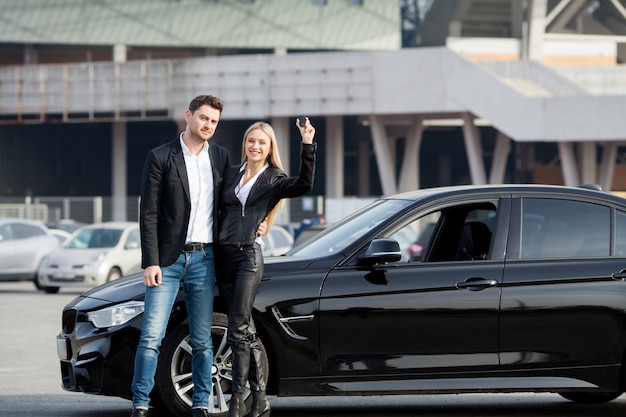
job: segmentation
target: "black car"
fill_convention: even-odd
[[[382,198],[292,249],[286,256],[267,259],[264,278],[252,312],[263,344],[270,377],[268,393],[284,396],[466,393],[471,392],[555,392],[575,402],[605,402],[615,398],[625,391],[626,316],[626,198],[587,188],[529,185],[504,185],[434,188]],[[134,356],[142,323],[144,287],[139,274],[106,284],[79,296],[64,308],[58,343],[63,387],[67,390],[129,398]],[[189,412],[191,394],[190,359],[184,295],[180,294],[161,350],[153,403],[181,416]],[[212,415],[226,415],[230,394],[230,354],[225,342],[227,319],[219,295],[215,299]],[[423,225],[435,222],[431,237],[418,262],[405,257],[393,235],[419,234]]]

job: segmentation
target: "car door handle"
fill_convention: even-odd
[[[495,287],[498,283],[496,280],[477,277],[473,277],[465,280],[456,284],[456,288],[461,289],[466,289],[472,291],[479,291],[489,287]]]
[[[617,280],[621,280],[619,279],[626,281],[626,269],[623,269],[619,272],[615,273],[612,274],[612,279]]]

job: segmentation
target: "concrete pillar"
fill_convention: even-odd
[[[331,198],[342,198],[344,195],[344,147],[343,124],[343,116],[328,116],[326,119],[325,149],[326,161],[326,170],[325,181],[326,197]]]
[[[297,175],[299,172],[291,172],[290,165],[290,131],[292,120],[291,118],[279,117],[275,117],[271,119],[271,124],[275,132],[281,159],[285,172],[289,175]],[[281,211],[279,212],[275,223],[278,224],[286,224],[290,222],[290,217],[289,200],[286,200]],[[293,142],[299,147],[301,142],[300,136],[298,132],[297,138],[297,142]],[[295,129],[295,124],[293,128]]]
[[[486,177],[484,163],[482,156],[482,147],[479,132],[474,123],[474,116],[466,112],[461,115],[464,122],[463,128],[464,138],[470,171],[472,184],[477,185],[482,185],[486,184]]]
[[[506,170],[506,166],[511,147],[510,138],[501,132],[498,132],[490,173],[489,182],[491,184],[503,184]]]
[[[420,170],[420,152],[423,130],[422,118],[419,116],[413,116],[411,122],[406,139],[406,144],[400,174],[398,189],[399,192],[403,192],[415,190],[420,188],[419,174]]]
[[[528,18],[529,22],[528,37],[528,49],[526,59],[540,61],[542,57],[542,46],[545,33],[545,19],[547,12],[547,0],[531,0],[529,3],[529,11]]]
[[[578,144],[579,153],[578,151],[579,159],[581,184],[593,184],[597,183],[597,162],[596,164],[597,153],[596,144],[593,142],[583,142]]]
[[[127,61],[127,45],[123,44],[115,44],[113,47],[113,61],[116,63],[123,63]]]
[[[612,184],[614,176],[617,154],[618,147],[618,143],[614,142],[610,142],[603,145],[602,161],[601,162],[599,184],[603,190],[608,192],[612,190]]]
[[[381,181],[383,194],[385,196],[396,194],[397,192],[395,177],[394,163],[388,139],[385,130],[385,125],[379,116],[372,113],[369,117],[373,143],[374,145],[375,155]]]
[[[127,139],[126,122],[120,121],[113,122],[112,137],[112,162],[111,166],[112,176],[112,221],[127,221],[126,203],[127,197]]]
[[[569,186],[576,186],[581,185],[576,160],[572,142],[566,142],[560,141],[558,144],[559,154],[563,173],[564,185]]]

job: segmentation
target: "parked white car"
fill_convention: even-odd
[[[67,240],[68,241],[72,234],[64,230],[51,228],[50,227],[49,231],[52,235],[56,237],[59,242],[60,245],[64,244]]]
[[[80,227],[72,236],[59,250],[51,253],[43,259],[38,272],[38,285],[47,293],[57,293],[61,287],[91,288],[141,270],[140,264],[141,260],[139,224],[135,222],[107,222]]]
[[[0,281],[32,280],[36,284],[37,271],[44,256],[60,247],[59,241],[44,224],[38,221],[15,218],[1,218],[0,223]]]

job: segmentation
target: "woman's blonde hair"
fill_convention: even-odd
[[[242,145],[242,157],[241,161],[243,165],[247,160],[247,156],[245,150],[245,144],[249,133],[255,130],[260,130],[270,138],[270,151],[266,161],[270,167],[274,167],[283,170],[283,166],[281,160],[276,137],[274,130],[271,125],[265,122],[259,121],[252,124],[244,133]],[[267,232],[275,221],[278,214],[282,208],[285,200],[280,200],[276,206],[271,210],[267,217]]]

